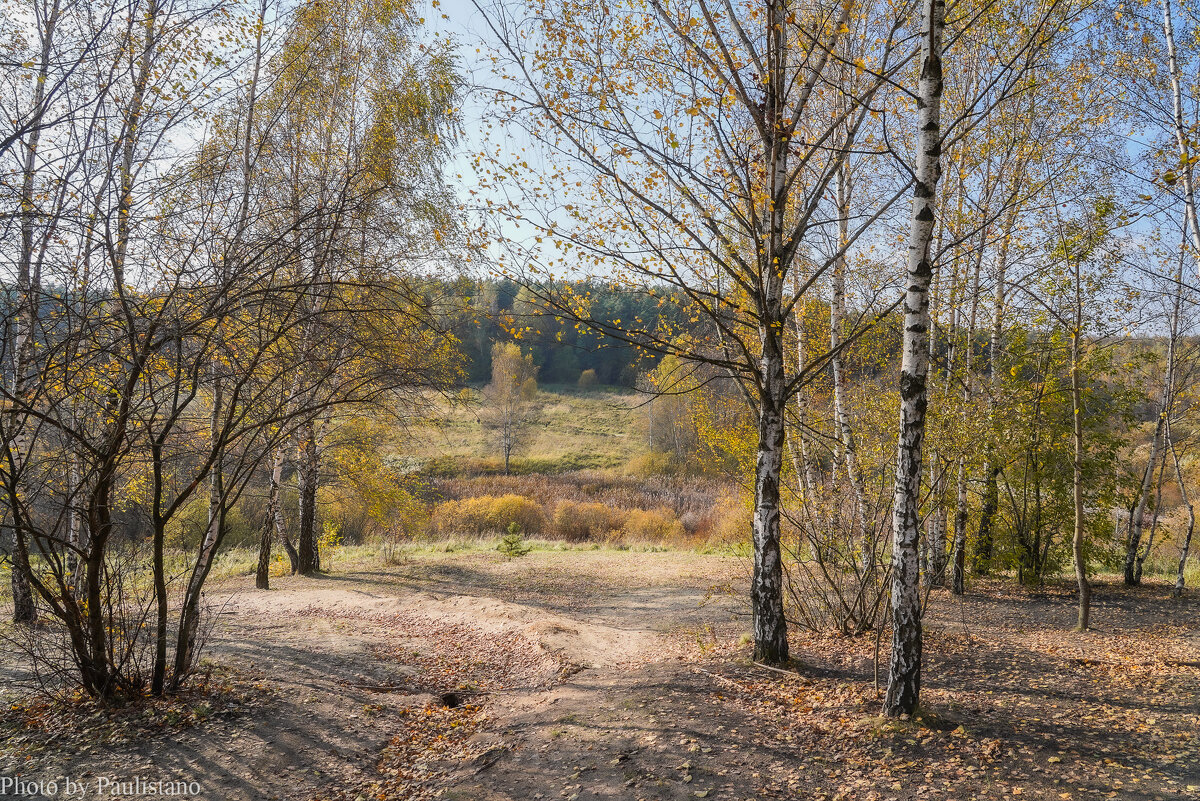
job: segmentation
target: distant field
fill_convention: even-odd
[[[569,470],[619,468],[648,450],[643,427],[646,411],[638,407],[646,397],[633,392],[605,389],[582,391],[566,387],[548,386],[540,389],[534,400],[522,446],[514,456],[513,469],[519,472],[560,472]],[[501,462],[497,438],[481,421],[484,411],[480,404],[478,390],[469,390],[470,401],[435,399],[430,420],[413,428],[410,441],[402,451],[393,455],[393,462],[406,472],[436,463],[466,471],[497,469]]]

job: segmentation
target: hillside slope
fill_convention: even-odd
[[[581,391],[559,385],[540,389],[529,405],[528,423],[524,423],[512,464],[516,472],[560,472],[569,470],[619,468],[649,449],[644,431],[646,411],[640,406],[647,397],[633,392],[610,390]],[[407,471],[440,464],[457,472],[496,470],[502,464],[498,435],[485,424],[489,413],[477,390],[466,390],[461,398],[433,400],[430,418],[415,427],[403,452],[394,455],[395,461]]]

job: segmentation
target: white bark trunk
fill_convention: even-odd
[[[1070,374],[1073,421],[1073,489],[1074,523],[1072,539],[1072,555],[1078,590],[1077,631],[1087,631],[1090,626],[1090,604],[1091,592],[1084,549],[1085,528],[1083,490],[1084,435],[1083,430],[1081,343],[1083,320],[1081,265],[1076,257],[1074,263],[1074,319],[1071,333]]]
[[[256,573],[256,589],[269,589],[269,571],[271,556],[271,547],[273,538],[277,538],[282,542],[283,538],[282,527],[282,513],[280,501],[281,482],[284,457],[284,450],[282,446],[276,448],[270,473],[266,515],[260,541],[259,557]]]
[[[964,424],[968,422],[965,418],[970,415],[975,389],[974,356],[974,330],[977,324],[980,296],[980,279],[984,251],[987,240],[987,229],[986,224],[981,231],[970,284],[970,302],[962,360],[964,370],[963,393]],[[959,455],[957,466],[954,529],[955,564],[958,565],[957,548],[965,546],[965,534],[968,518],[967,470],[966,459]],[[944,547],[935,554],[932,567],[933,573],[932,583],[936,586],[944,585],[946,557]],[[961,578],[954,588],[961,595]]]
[[[309,423],[304,427],[297,460],[298,511],[299,519],[298,546],[298,572],[302,575],[310,575],[320,569],[320,561],[318,537],[316,526],[316,499],[319,482],[321,455],[315,423]]]
[[[1160,403],[1158,417],[1152,438],[1151,447],[1136,503],[1130,514],[1124,564],[1124,583],[1131,586],[1140,583],[1135,575],[1137,555],[1139,551],[1144,527],[1144,517],[1158,459],[1158,447],[1163,427],[1165,411],[1165,403]],[[1172,358],[1168,355],[1168,362]]]
[[[1155,541],[1162,503],[1163,479],[1166,468],[1166,447],[1162,449],[1157,479],[1155,483],[1156,493],[1156,498],[1152,514],[1150,530],[1145,547],[1136,554],[1134,576],[1135,584],[1140,584],[1143,572],[1144,563],[1151,552]]]
[[[1010,244],[1019,206],[1015,204],[1010,210],[1004,227],[998,259],[993,311],[988,350],[988,374],[991,385],[988,401],[989,436],[986,448],[987,459],[984,471],[984,498],[979,517],[976,551],[976,569],[982,574],[988,571],[992,550],[992,526],[998,503],[998,491],[997,482],[1001,466],[997,464],[995,420],[997,387],[996,378],[999,369],[1003,335],[1003,316],[1006,299],[1006,275]],[[955,593],[962,594],[966,578],[956,578],[954,585]],[[1019,191],[1021,174],[1017,173],[1015,192]],[[965,553],[961,557],[962,568],[965,572]],[[956,554],[955,563],[957,571],[960,559]]]
[[[1170,448],[1177,484],[1184,504],[1188,514],[1188,527],[1181,548],[1181,552],[1173,594],[1177,597],[1182,595],[1185,587],[1185,569],[1189,554],[1191,542],[1195,527],[1195,514],[1194,507],[1190,499],[1183,476],[1179,459],[1170,434],[1170,426],[1168,421],[1166,440]]]
[[[922,23],[923,55],[918,94],[918,132],[916,178],[910,227],[900,387],[901,410],[898,443],[893,522],[892,607],[894,621],[888,685],[883,712],[891,717],[915,713],[920,695],[922,638],[918,548],[920,533],[919,507],[921,466],[927,402],[926,386],[929,364],[929,291],[933,274],[930,249],[936,216],[936,193],[941,163],[940,109],[943,86],[941,53],[945,8],[943,0],[925,0]]]
[[[844,252],[836,261],[833,268],[831,308],[830,344],[834,410],[846,475],[855,499],[855,534],[864,549],[864,564],[869,565],[874,562],[875,543],[868,541],[870,534],[870,510],[859,467],[856,443],[848,409],[842,351],[845,314],[845,282],[847,259]],[[839,173],[836,187],[838,210],[839,248],[844,248],[848,240],[851,189],[847,166],[843,166]]]
[[[960,595],[965,592],[965,553],[967,524],[968,520],[967,501],[967,486],[965,461],[961,456],[958,465],[956,490],[957,494],[952,555],[953,572],[951,585],[952,593]]]
[[[815,466],[808,445],[805,429],[808,417],[807,397],[804,388],[799,388],[795,394],[794,404],[797,422],[795,439],[799,446],[790,446],[793,462],[793,467],[801,484],[804,500],[810,504],[814,499],[818,483]],[[797,355],[797,372],[803,372],[807,364],[802,314],[796,313],[793,317],[793,325],[797,341],[796,349]]]
[[[1200,255],[1200,220],[1197,215],[1193,170],[1190,157],[1189,130],[1184,121],[1183,114],[1183,95],[1181,83],[1181,71],[1178,60],[1170,4],[1170,0],[1163,0],[1163,17],[1164,37],[1168,55],[1168,67],[1172,96],[1172,121],[1180,163],[1180,178],[1184,186],[1185,223],[1192,242],[1193,252]]]
[[[784,595],[780,535],[780,484],[785,442],[784,418],[787,390],[783,345],[784,326],[783,299],[788,253],[785,242],[789,143],[785,130],[786,73],[793,67],[787,62],[786,3],[769,0],[766,11],[766,57],[764,153],[764,170],[768,194],[763,211],[767,239],[758,264],[760,288],[759,338],[761,350],[758,374],[758,437],[755,478],[755,508],[753,521],[754,561],[751,594],[754,629],[754,659],[769,664],[786,664],[789,653],[783,602]]]

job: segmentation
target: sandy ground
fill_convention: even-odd
[[[1171,601],[1164,586],[1098,588],[1095,632],[1071,634],[1072,600],[1068,587],[1032,593],[985,581],[963,600],[935,591],[927,620],[925,721],[900,725],[881,720],[874,674],[874,640],[795,634],[799,674],[785,675],[754,666],[742,641],[745,565],[741,560],[692,553],[535,552],[511,561],[490,553],[426,554],[404,564],[315,579],[282,578],[270,592],[255,592],[249,578],[214,586],[207,658],[249,694],[189,725],[138,728],[99,744],[46,731],[26,744],[0,750],[0,777],[18,772],[31,779],[71,776],[93,783],[104,777],[196,781],[204,801],[279,799],[346,801],[435,798],[492,801],[625,799],[784,798],[842,801],[1120,798],[1147,801],[1200,797],[1200,607],[1194,599]],[[11,658],[0,659],[9,680],[20,677]]]
[[[437,663],[437,639],[492,640],[503,634],[519,659],[534,664],[534,678],[484,695],[486,727],[471,740],[471,753],[499,748],[531,756],[530,733],[558,740],[562,729],[623,704],[613,698],[623,681],[679,650],[678,641],[716,626],[732,626],[734,604],[723,590],[742,573],[741,561],[683,554],[584,553],[539,553],[510,561],[493,554],[427,555],[400,566],[316,579],[278,578],[269,592],[254,591],[251,580],[229,582],[208,592],[212,623],[205,658],[268,690],[270,696],[251,711],[156,735],[78,752],[41,748],[34,759],[0,761],[0,777],[18,771],[29,781],[75,775],[94,782],[100,778],[199,782],[203,799],[308,799],[359,786],[374,776],[380,754],[400,729],[397,712],[424,707],[463,684],[461,674],[422,684],[419,660],[404,658],[426,647]],[[447,798],[489,798],[470,776],[453,776]],[[535,756],[533,764],[489,765],[489,778],[543,769]],[[20,679],[18,669],[7,659],[8,680]],[[542,774],[547,790],[562,787]],[[567,764],[565,777],[578,772]]]

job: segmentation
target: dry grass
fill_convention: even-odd
[[[523,446],[514,458],[513,469],[519,472],[553,472],[566,470],[619,468],[646,450],[647,444],[638,429],[640,416],[646,413],[638,407],[646,398],[638,394],[611,390],[582,391],[566,387],[542,387],[533,401],[536,411],[526,429]],[[412,429],[411,442],[400,452],[392,454],[390,461],[404,472],[423,470],[457,474],[501,469],[498,445],[479,419],[478,392],[470,392],[471,402],[439,400],[433,402],[430,420]]]
[[[735,487],[718,480],[669,476],[633,477],[610,472],[586,470],[550,475],[541,474],[508,476],[489,474],[433,480],[432,487],[447,501],[482,495],[522,495],[551,504],[566,500],[582,503],[601,503],[611,508],[624,509],[665,507],[670,509],[688,525],[687,516],[705,516],[720,500],[735,493]]]

